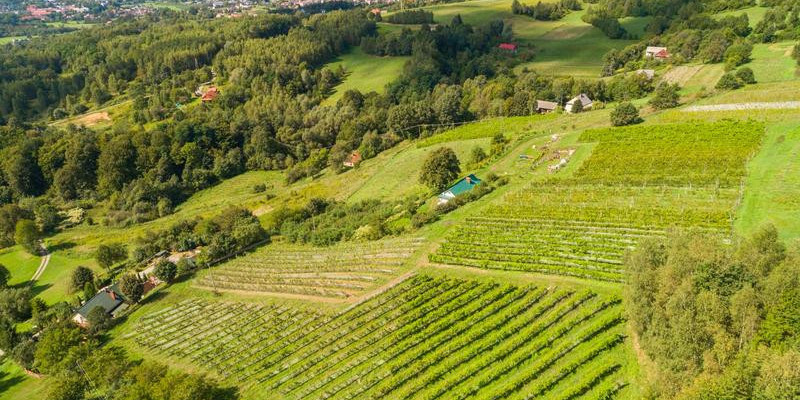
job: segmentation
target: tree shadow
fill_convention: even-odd
[[[12,377],[8,378],[9,373],[0,371],[0,393],[3,393],[8,390],[12,387],[20,383],[24,380],[23,377],[17,376]]]
[[[76,246],[76,243],[68,241],[64,241],[66,242],[61,242],[51,245],[48,247],[48,251],[52,253],[52,252],[63,251],[69,249],[70,249]]]
[[[35,284],[31,286],[31,291],[34,297],[40,294],[46,290],[53,286],[54,285],[47,283],[49,284]]]

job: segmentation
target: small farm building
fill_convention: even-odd
[[[653,59],[665,59],[671,57],[666,47],[648,46],[645,51],[645,57]]]
[[[549,113],[557,109],[558,104],[555,102],[546,101],[540,100],[536,100],[536,111],[541,114]]]
[[[512,43],[502,43],[497,47],[503,50],[511,51],[512,52],[516,52],[517,50],[517,45]]]
[[[359,164],[361,162],[362,158],[359,152],[358,151],[354,151],[343,161],[343,165],[346,167],[352,168]]]
[[[568,113],[573,113],[573,108],[577,101],[580,100],[583,110],[591,109],[593,102],[586,94],[582,93],[574,98],[567,102],[564,108]]]
[[[202,95],[201,100],[203,102],[209,102],[214,100],[219,94],[219,90],[215,87],[211,87]]]
[[[452,186],[443,192],[438,196],[438,204],[444,204],[455,197],[461,194],[465,193],[469,191],[473,188],[481,183],[481,180],[474,175],[475,174],[470,174],[457,182]]]
[[[73,319],[79,326],[87,326],[89,313],[96,307],[102,307],[109,315],[114,316],[127,307],[124,302],[124,298],[115,284],[104,288],[97,292],[92,298],[87,301],[77,309]]]

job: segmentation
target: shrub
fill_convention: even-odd
[[[154,267],[154,275],[160,280],[168,283],[173,281],[177,274],[177,266],[173,263],[167,260],[162,260]]]
[[[84,266],[79,266],[72,272],[71,279],[71,288],[75,291],[84,289],[85,285],[88,283],[93,283],[94,279],[94,274],[92,270]]]
[[[736,71],[735,75],[737,79],[746,84],[753,84],[757,83],[752,69],[748,67],[742,67]]]
[[[679,96],[678,92],[680,88],[677,84],[661,83],[656,88],[654,96],[648,103],[655,109],[664,109],[676,107],[679,103]]]
[[[738,79],[731,73],[725,73],[719,80],[714,88],[720,89],[727,90],[737,89],[742,86],[742,82]]]
[[[610,115],[612,126],[622,126],[634,124],[641,122],[637,108],[631,103],[627,102],[623,102],[612,111]]]
[[[125,296],[132,302],[135,303],[141,300],[143,294],[144,286],[142,280],[135,274],[130,273],[125,275],[120,279],[119,283],[120,289]]]
[[[445,189],[452,181],[456,179],[461,171],[460,167],[460,163],[454,151],[447,147],[442,147],[432,152],[424,162],[420,176],[420,182],[435,191],[440,191]]]

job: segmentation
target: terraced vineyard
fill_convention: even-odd
[[[626,386],[621,374],[626,361],[620,300],[587,292],[574,292],[549,288],[526,287],[484,282],[415,276],[386,292],[333,316],[275,306],[261,306],[189,300],[141,318],[129,338],[147,351],[192,362],[234,384],[242,384],[248,397],[270,399],[440,399],[491,398],[516,399],[545,396],[558,399],[607,398]]]
[[[344,298],[360,294],[367,290],[372,289],[399,275],[404,265],[419,246],[421,239],[389,239],[384,241],[340,245],[329,247],[317,247],[286,245],[271,245],[212,269],[195,281],[196,286],[207,289],[292,294]]]
[[[449,233],[446,242],[429,258],[431,262],[486,268],[529,271],[582,277],[610,281],[623,280],[622,262],[625,252],[643,238],[663,236],[671,227],[688,227],[725,235],[730,232],[740,192],[740,181],[746,173],[745,164],[757,149],[764,127],[754,122],[722,122],[711,124],[686,124],[607,129],[583,132],[582,141],[601,141],[573,177],[532,184],[520,191],[506,195],[503,199],[484,210],[480,217],[472,217]]]

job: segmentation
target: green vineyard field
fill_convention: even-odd
[[[390,239],[381,241],[339,245],[328,247],[318,247],[287,245],[271,245],[213,268],[196,280],[195,286],[207,289],[271,293],[281,293],[327,297],[344,298],[359,294],[385,283],[390,279],[399,275],[409,258],[419,247],[420,239]]]
[[[188,300],[140,318],[128,338],[146,351],[191,362],[231,383],[241,385],[250,397],[269,399],[518,399],[542,396],[560,399],[598,399],[624,388],[625,361],[622,311],[619,299],[588,292],[465,280],[414,276],[386,292],[332,316],[284,307]]]

